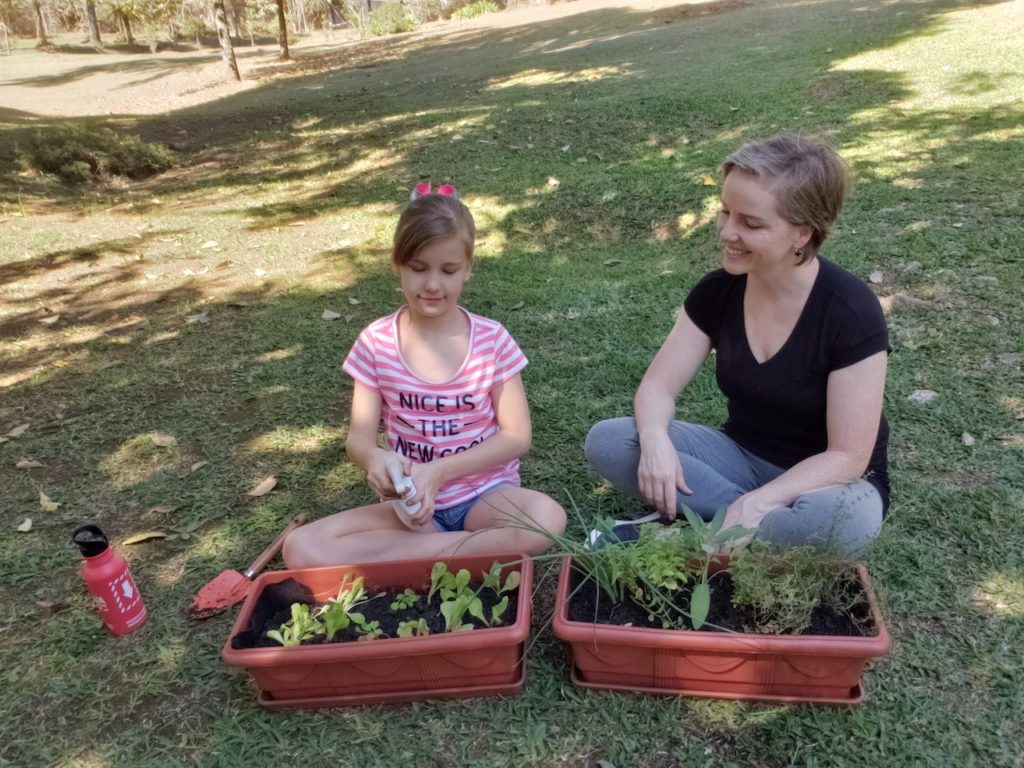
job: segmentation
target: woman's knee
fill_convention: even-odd
[[[635,420],[631,417],[618,417],[598,422],[590,429],[585,440],[584,447],[585,456],[589,465],[600,474],[604,475],[603,469],[612,461],[619,460],[631,442],[636,443],[636,429]]]

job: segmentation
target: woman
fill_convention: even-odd
[[[717,217],[723,267],[704,276],[689,294],[673,328],[646,373],[635,396],[635,418],[610,419],[593,426],[585,443],[589,464],[620,491],[652,503],[665,518],[672,519],[684,504],[708,520],[722,505],[727,508],[725,524],[751,528],[759,539],[781,544],[815,543],[846,554],[859,551],[877,535],[888,506],[887,427],[882,408],[889,345],[885,321],[877,298],[861,280],[818,255],[849,188],[849,172],[843,160],[826,146],[807,138],[779,137],[744,146],[723,163],[722,207]],[[728,417],[721,430],[674,420],[676,399],[714,348],[717,382],[727,399]]]

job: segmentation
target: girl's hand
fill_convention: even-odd
[[[659,431],[653,436],[641,440],[641,454],[638,471],[638,482],[641,493],[666,519],[673,520],[677,513],[677,491],[689,495],[691,491],[685,482],[681,465],[674,447],[666,431]]]
[[[404,475],[410,474],[412,463],[410,459],[394,452],[378,448],[369,456],[367,468],[367,481],[370,486],[383,500],[399,498],[401,496],[396,489],[391,476],[391,466],[397,464]]]
[[[416,493],[411,497],[407,497],[406,501],[409,505],[420,504],[420,508],[410,517],[410,521],[417,525],[421,525],[429,521],[433,515],[435,497],[442,480],[437,466],[431,463],[411,463],[411,469],[410,474],[414,483]]]

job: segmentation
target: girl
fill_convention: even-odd
[[[691,290],[674,326],[645,375],[635,396],[635,418],[610,419],[592,427],[585,448],[591,465],[622,492],[645,499],[671,520],[683,503],[708,520],[722,505],[727,508],[725,524],[753,529],[761,539],[781,544],[813,543],[851,554],[876,537],[889,502],[887,463],[888,424],[881,414],[889,346],[886,324],[877,298],[861,280],[818,255],[849,188],[848,169],[836,153],[809,138],[780,137],[744,146],[726,160],[718,223],[722,268],[709,273]],[[674,420],[676,399],[690,381],[714,348],[717,381],[727,399],[728,418],[721,430]],[[625,530],[617,538],[630,539],[635,531]]]
[[[293,531],[285,543],[284,557],[289,569],[349,563],[449,556],[454,553],[544,552],[552,542],[539,528],[561,535],[567,518],[561,506],[544,494],[519,487],[518,460],[531,446],[530,416],[520,373],[528,362],[505,328],[496,322],[468,312],[459,305],[460,295],[472,272],[475,225],[470,213],[447,184],[436,194],[417,194],[399,219],[391,258],[406,304],[395,313],[374,322],[361,333],[342,367],[354,380],[350,426],[346,447],[349,458],[366,471],[369,485],[383,501],[332,515]],[[388,448],[378,447],[377,436],[383,417]],[[394,500],[405,501],[405,511]]]

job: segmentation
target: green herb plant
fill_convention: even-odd
[[[746,630],[775,634],[800,634],[810,625],[814,609],[820,606],[828,608],[837,614],[846,614],[857,620],[856,608],[866,601],[862,591],[851,587],[857,581],[853,562],[834,554],[811,547],[792,547],[781,550],[755,540],[730,564],[729,573],[734,586],[733,605],[752,608],[755,618],[754,625]]]

